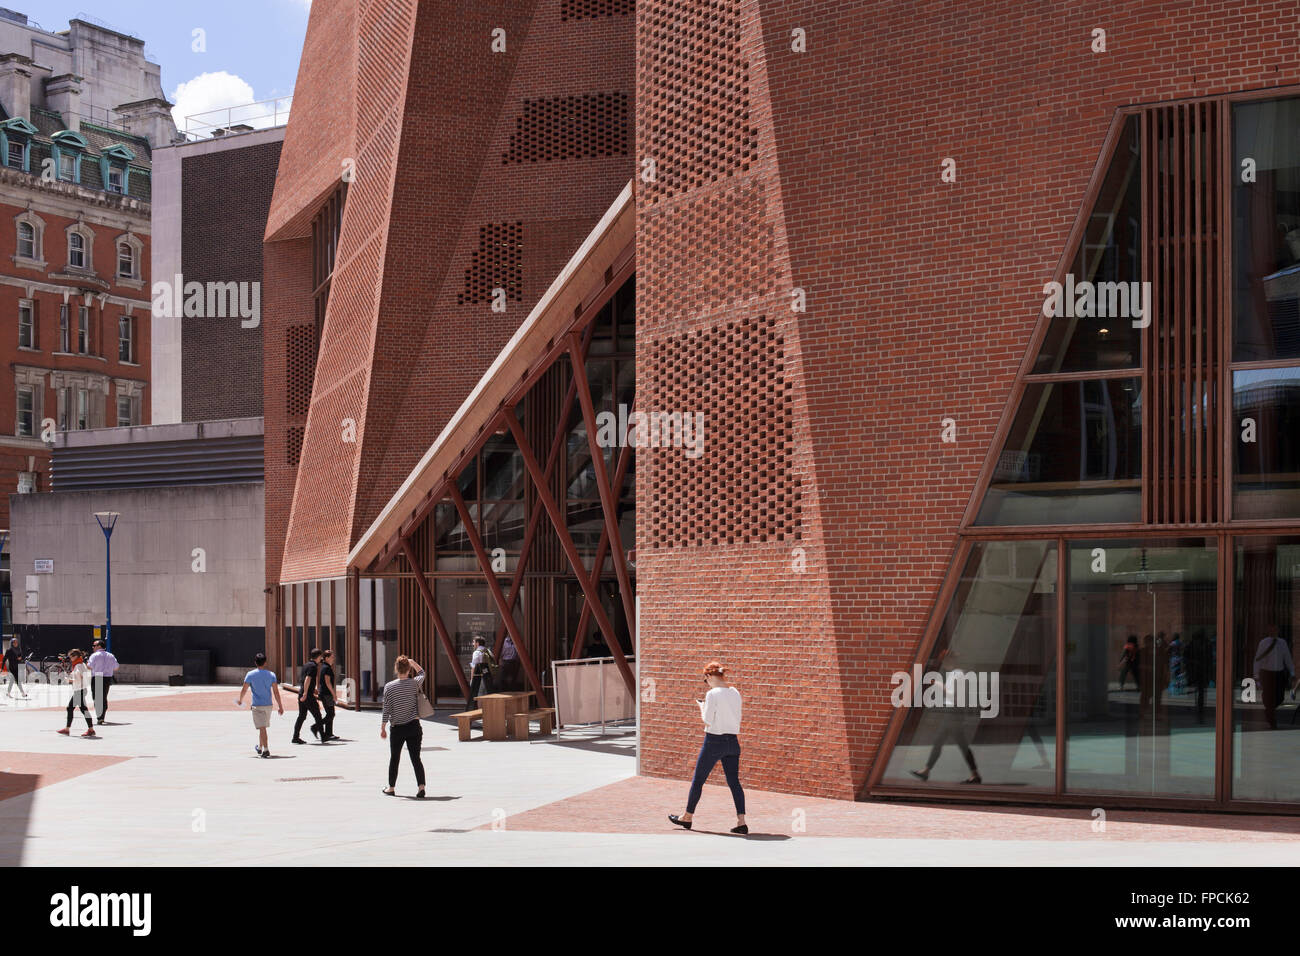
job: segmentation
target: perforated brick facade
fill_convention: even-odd
[[[272,427],[268,402],[268,575],[278,546],[287,581],[341,572],[349,546],[377,513],[626,180],[637,176],[637,399],[640,409],[705,413],[705,457],[695,461],[670,448],[647,451],[637,469],[639,674],[654,690],[641,704],[641,772],[685,778],[699,744],[699,666],[714,657],[728,664],[746,700],[743,775],[751,786],[850,799],[861,792],[890,716],[889,675],[909,665],[957,543],[956,532],[1041,306],[1041,288],[1060,257],[1117,107],[1300,82],[1300,34],[1293,0],[1260,0],[1245,8],[1203,0],[1025,4],[1016,0],[971,0],[956,16],[949,5],[893,2],[871,8],[846,0],[643,0],[636,6],[611,0],[542,0],[527,4],[481,3],[448,18],[443,4],[349,4],[347,16],[314,10],[299,89],[356,88],[356,165],[293,494],[271,489]],[[636,136],[630,155],[594,156],[610,140],[608,115],[579,135],[564,110],[613,93],[626,93]],[[302,222],[319,164],[282,168],[273,222]],[[358,23],[357,70],[340,80],[318,35],[328,15]],[[516,277],[519,291],[503,315],[489,309],[490,292]],[[340,421],[355,418],[359,444],[340,444]],[[506,30],[506,51],[482,53],[496,27]],[[940,442],[941,420],[956,420],[958,442]],[[283,427],[276,439],[281,462],[296,448]],[[1107,30],[1107,52],[1092,52],[1093,29]],[[517,233],[484,233],[487,224],[521,224]],[[956,182],[940,181],[944,158],[955,161]],[[300,95],[291,124],[312,122]]]

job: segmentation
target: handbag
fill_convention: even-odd
[[[435,709],[425,693],[421,690],[417,695],[418,716],[421,720],[435,716]]]

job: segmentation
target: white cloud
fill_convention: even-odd
[[[232,109],[249,106],[256,99],[251,85],[237,75],[222,71],[203,73],[186,82],[181,82],[172,94],[174,120],[181,131],[189,130],[204,135],[214,126],[223,126],[229,123],[246,123],[255,127],[269,125],[269,121],[258,123],[258,116],[265,110]],[[223,111],[218,115],[204,115],[218,110]]]

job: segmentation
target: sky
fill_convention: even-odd
[[[187,115],[291,95],[293,89],[312,0],[68,0],[0,0],[0,4],[23,13],[49,32],[67,30],[69,19],[84,19],[142,39],[150,59],[160,64],[164,93],[176,106],[172,113],[183,130]],[[245,111],[231,116],[233,122],[245,121],[255,126],[270,125],[270,120],[256,119]]]

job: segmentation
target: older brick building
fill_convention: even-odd
[[[151,150],[176,134],[160,84],[158,66],[144,59],[143,41],[76,19],[64,33],[49,33],[7,9],[0,18],[0,106],[5,116],[0,125],[0,312],[7,317],[1,348],[7,379],[0,396],[0,524],[8,528],[9,493],[49,490],[49,443],[56,432],[148,422],[150,275]]]
[[[1296,266],[1300,255],[1300,60],[1294,4],[1269,0],[1231,11],[1211,2],[1060,3],[878,4],[642,0],[640,4],[541,0],[523,7],[486,5],[434,35],[442,3],[314,11],[268,235],[267,268],[286,276],[282,354],[315,372],[268,371],[268,583],[284,585],[274,644],[283,657],[346,628],[353,665],[381,671],[378,644],[428,655],[475,628],[519,635],[538,669],[597,631],[636,656],[642,773],[685,776],[699,737],[693,704],[702,661],[727,661],[746,699],[745,774],[752,785],[846,798],[912,794],[1261,809],[1295,805],[1294,758],[1276,700],[1298,617],[1297,388]],[[707,416],[702,456],[671,447],[597,450],[590,413],[635,406]],[[311,329],[310,224],[354,157],[320,344],[293,352],[290,328]],[[985,719],[946,696],[897,692],[912,669],[1001,681]],[[1123,311],[1044,314],[1048,283],[1137,290]],[[272,439],[270,395],[310,385]],[[627,179],[635,185],[635,306],[629,276]],[[619,85],[622,52],[635,43],[635,88]],[[635,120],[634,145],[609,128],[625,108]],[[631,532],[623,481],[635,481],[635,536]],[[322,84],[325,61],[355,82]],[[506,313],[481,308],[503,289]]]

